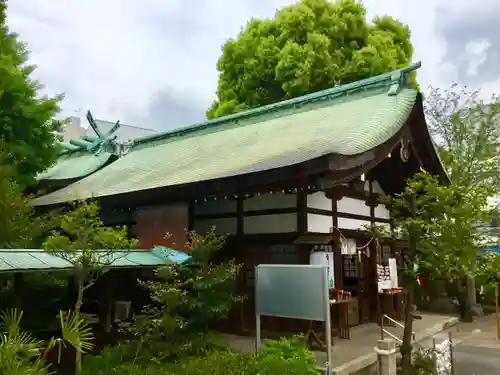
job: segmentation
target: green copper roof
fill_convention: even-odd
[[[53,270],[72,269],[71,263],[55,255],[46,252],[40,249],[0,249],[0,273],[13,272],[46,271]],[[104,262],[113,268],[150,267],[156,267],[172,263],[184,263],[190,256],[179,251],[163,247],[156,247],[150,250],[113,251],[110,255],[109,262]]]
[[[108,162],[112,155],[112,154],[105,152],[96,155],[82,150],[81,152],[71,153],[63,155],[59,158],[55,165],[37,176],[38,181],[44,180],[62,180],[80,178],[84,177],[98,170]]]
[[[414,66],[407,69],[386,74],[238,114],[206,122],[171,132],[137,139],[130,152],[105,168],[67,187],[34,200],[33,205],[49,205],[79,199],[98,197],[233,176],[284,167],[334,153],[346,155],[354,155],[373,149],[388,140],[400,130],[407,120],[416,100],[417,91],[407,87],[407,73],[419,66]]]

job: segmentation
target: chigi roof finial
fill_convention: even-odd
[[[118,136],[114,133],[120,128],[120,122],[118,121],[112,126],[110,130],[104,133],[100,130],[90,111],[87,111],[86,117],[90,126],[95,133],[95,136],[84,136],[79,139],[74,139],[69,141],[69,144],[62,144],[62,146],[66,152],[77,151],[87,151],[97,155],[102,152],[108,152],[114,154],[118,151],[115,142]]]

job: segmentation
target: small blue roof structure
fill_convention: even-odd
[[[70,262],[54,254],[49,253],[41,249],[0,249],[0,273],[40,271],[45,271],[71,269],[73,267]],[[102,263],[112,268],[158,267],[172,263],[176,263],[180,264],[185,262],[191,257],[183,252],[165,247],[156,247],[150,250],[117,250],[112,252],[99,250],[94,250],[101,253],[109,259],[102,259]]]
[[[500,247],[490,247],[486,249],[486,252],[491,253],[500,253]]]

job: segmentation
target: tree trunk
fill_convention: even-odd
[[[412,343],[413,333],[412,335],[413,327],[413,314],[414,296],[415,290],[414,283],[409,279],[412,277],[406,276],[407,281],[405,287],[405,314],[404,331],[402,341],[403,341],[400,350],[402,357],[402,370],[401,375],[412,375]]]
[[[402,355],[402,371],[401,375],[412,375],[412,347],[413,311],[415,287],[415,281],[413,277],[409,272],[414,267],[417,257],[417,240],[416,229],[412,224],[409,228],[409,245],[408,254],[406,254],[404,281],[405,295],[405,325],[402,343],[400,351]],[[414,195],[411,198],[411,217],[416,218],[416,201]]]
[[[75,313],[75,318],[79,323],[81,319],[81,307],[83,303],[83,299],[84,287],[83,278],[79,277],[77,283],[78,288],[77,291],[77,299],[75,304],[75,308],[74,315]],[[80,342],[77,342],[75,356],[75,375],[80,375],[82,372],[82,354]],[[79,340],[79,338],[76,339]]]
[[[466,283],[466,281],[458,280],[457,283],[457,296],[459,307],[460,319],[465,322],[472,322],[473,318],[469,298],[468,291]]]

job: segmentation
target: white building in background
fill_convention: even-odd
[[[69,122],[64,126],[62,134],[64,143],[68,143],[71,139],[78,139],[84,136],[96,136],[93,130],[89,125],[86,119],[82,119],[76,116],[69,117]],[[120,128],[115,133],[117,136],[117,141],[125,142],[132,139],[154,134],[158,132],[154,130],[120,123]],[[106,120],[95,119],[95,121],[100,130],[104,133],[111,129],[115,122],[105,121]]]

